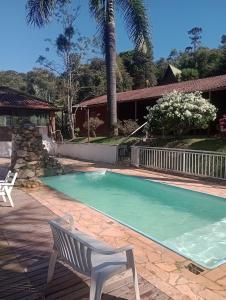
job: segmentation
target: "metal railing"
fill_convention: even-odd
[[[142,167],[160,170],[170,171],[180,173],[204,177],[208,177],[220,179],[226,179],[226,155],[218,152],[197,151],[180,149],[163,148],[153,147],[139,147],[135,146],[131,148],[131,164],[137,167]]]
[[[118,161],[122,161],[127,160],[129,161],[130,157],[130,146],[128,145],[119,145],[118,148]]]

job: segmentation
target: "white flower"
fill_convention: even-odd
[[[191,118],[192,114],[189,110],[185,110],[184,115],[189,118],[190,116]]]

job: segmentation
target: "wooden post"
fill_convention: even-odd
[[[134,102],[135,108],[134,119],[136,122],[137,118],[137,101]]]
[[[210,90],[209,93],[209,100],[211,103],[212,94]]]
[[[88,129],[87,127],[88,131],[88,143],[90,143],[90,120],[89,111],[89,107],[87,110],[87,125]]]
[[[50,121],[52,130],[54,133],[56,129],[55,118],[55,112],[51,112],[50,115]]]
[[[50,137],[54,136],[56,128],[55,125],[55,112],[52,112],[51,110],[49,117],[49,126],[48,124],[49,135]]]

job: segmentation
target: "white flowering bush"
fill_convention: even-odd
[[[168,134],[172,133],[178,135],[185,133],[193,129],[206,129],[211,121],[214,121],[216,118],[216,107],[207,100],[203,98],[201,92],[188,93],[184,93],[176,91],[170,93],[165,95],[157,101],[157,104],[152,107],[147,107],[148,115],[146,116],[147,122],[146,131],[153,133],[163,133]]]

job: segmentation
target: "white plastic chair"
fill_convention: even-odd
[[[56,261],[59,258],[68,264],[76,271],[86,276],[90,277],[91,280],[89,300],[100,300],[105,282],[114,275],[130,269],[132,270],[133,280],[135,290],[136,300],[140,300],[138,281],[133,255],[132,246],[128,246],[116,249],[111,247],[105,243],[94,238],[84,233],[73,228],[73,216],[66,216],[68,217],[59,218],[49,222],[52,231],[54,242],[52,253],[50,259],[48,272],[47,283],[51,281],[53,277]],[[69,228],[65,228],[62,224],[65,220],[69,224]]]
[[[14,207],[14,204],[11,196],[11,192],[15,183],[18,173],[14,173],[10,171],[9,171],[5,179],[6,180],[0,181],[0,196],[2,196],[4,202],[7,202],[7,198],[9,200],[11,207]]]

